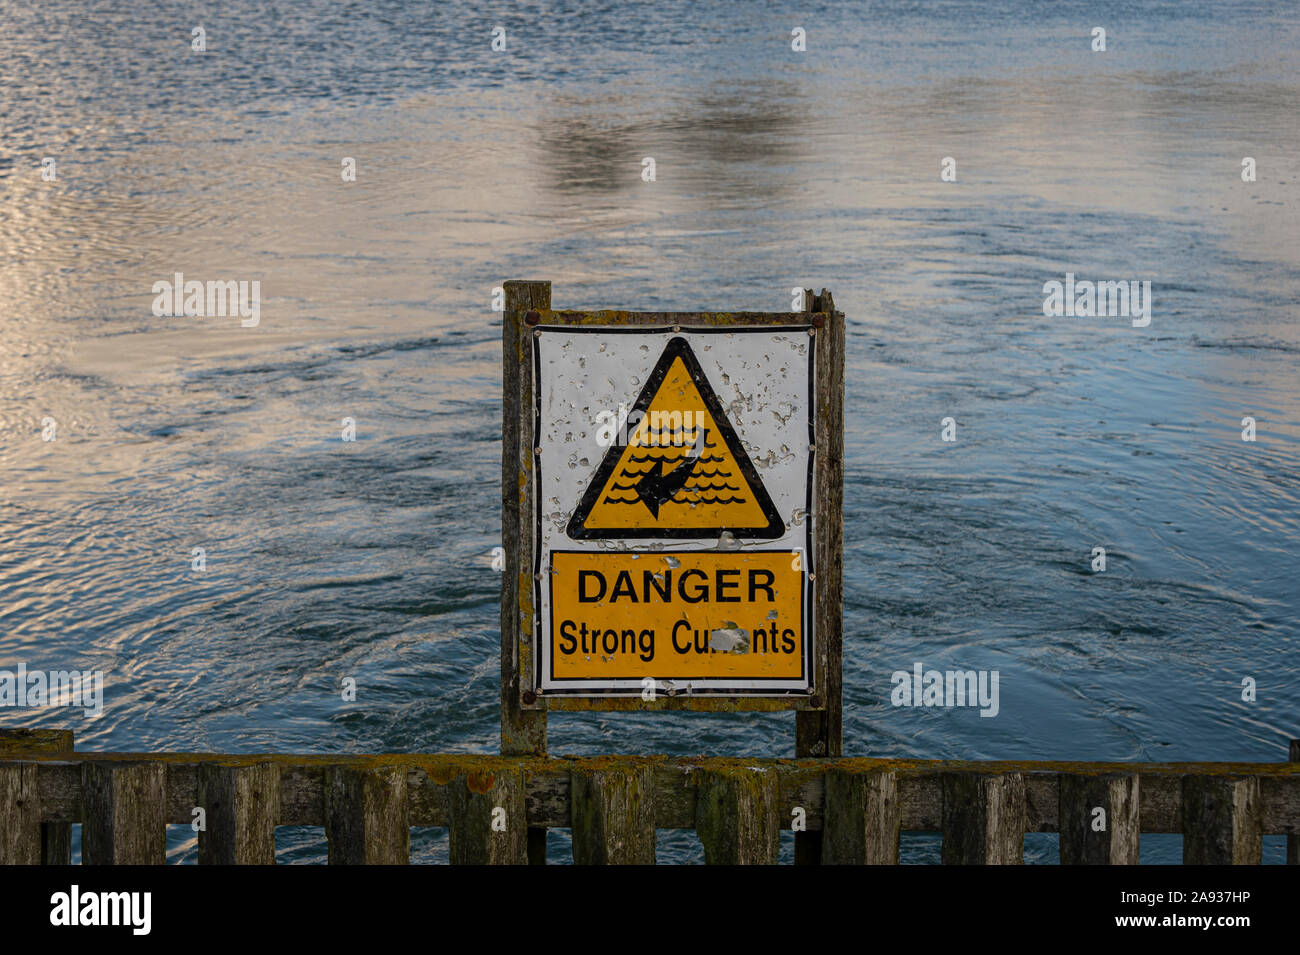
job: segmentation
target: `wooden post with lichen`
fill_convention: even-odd
[[[254,765],[231,765],[205,764],[200,767],[198,777],[198,806],[204,810],[205,822],[198,835],[198,860],[200,865],[275,865],[275,828],[280,812],[279,767],[271,762]]]
[[[38,822],[41,809],[38,790],[35,783],[37,767],[32,766],[24,773],[7,774],[8,767],[0,767],[0,864],[26,864],[67,865],[71,863],[71,822]],[[0,755],[31,753],[54,753],[71,752],[74,747],[74,734],[69,730],[35,729],[0,730]],[[30,827],[34,819],[37,826],[34,843]],[[31,857],[33,843],[37,851],[35,861]]]
[[[1105,774],[1099,775],[1061,774],[1058,779],[1058,813],[1060,862],[1064,865],[1135,865],[1139,863],[1140,833],[1140,786],[1137,774]]]
[[[8,755],[30,753],[50,753],[71,752],[73,748],[73,732],[69,730],[39,729],[0,729],[0,755]]]
[[[814,635],[816,659],[812,668],[818,682],[814,689],[822,708],[797,712],[795,757],[837,757],[842,755],[842,568],[843,422],[845,332],[843,315],[836,311],[831,293],[823,288],[820,294],[804,289],[804,311],[814,315],[815,414],[818,425],[817,445],[813,450],[816,542],[811,571],[815,586]],[[816,864],[821,860],[823,835],[818,830],[795,833],[795,864]]]
[[[1023,850],[1026,827],[1026,790],[1024,778],[1020,773],[984,774],[969,772],[946,772],[941,777],[942,805],[942,840],[941,861],[945,864],[984,865],[1018,865],[1023,863]]]
[[[1287,865],[1300,865],[1300,834],[1291,833],[1287,835]],[[1300,739],[1292,739],[1288,760],[1292,763],[1300,763]]]
[[[326,770],[324,799],[326,832],[329,844],[329,863],[346,865],[409,864],[410,838],[407,773],[403,767],[383,767],[361,768],[334,766]]]
[[[780,826],[777,777],[772,769],[742,766],[723,770],[701,771],[696,802],[696,830],[704,848],[706,864],[737,865],[776,864],[778,860]]]
[[[455,865],[518,865],[532,863],[525,807],[525,780],[523,771],[494,771],[461,774],[451,782],[448,789],[449,845],[450,862]]]
[[[1182,803],[1183,863],[1189,865],[1225,865],[1260,864],[1262,855],[1260,787],[1258,777],[1221,777],[1188,775],[1183,777],[1181,789]]]
[[[651,865],[655,863],[656,837],[653,792],[653,776],[649,767],[639,765],[624,769],[595,769],[575,768],[571,773],[570,794],[573,858],[574,864],[626,864]]]
[[[899,861],[900,823],[896,773],[888,771],[854,772],[830,769],[826,773],[821,852],[823,864],[851,864],[896,865]]]
[[[82,864],[134,865],[164,863],[166,847],[166,809],[165,792],[166,764],[142,761],[118,763],[86,762],[82,764],[82,795],[83,807]]]
[[[1300,834],[1287,834],[1286,865],[1300,865]],[[1294,739],[1289,742],[1289,761],[1295,763],[1300,762],[1300,739]]]
[[[525,693],[529,704],[537,702],[531,688],[522,685],[522,674],[530,673],[535,609],[533,605],[534,544],[532,526],[535,492],[533,474],[534,370],[526,356],[531,353],[530,328],[524,318],[530,310],[551,308],[551,283],[547,281],[508,281],[504,283],[503,342],[502,543],[504,554],[501,607],[501,754],[515,756],[545,756],[547,752],[547,711],[524,708]],[[538,828],[527,831],[528,858],[532,864],[545,864],[546,830]]]

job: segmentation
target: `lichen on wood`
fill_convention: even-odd
[[[571,774],[570,798],[574,864],[655,864],[656,840],[653,773],[649,765],[635,765],[630,767],[608,769],[575,767]]]
[[[715,768],[703,771],[699,777],[695,827],[704,848],[706,864],[774,864],[778,861],[780,822],[778,807],[778,781],[774,769],[742,765],[726,769]]]

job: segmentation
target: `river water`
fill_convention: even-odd
[[[491,291],[509,277],[552,279],[556,306],[787,310],[792,286],[829,287],[846,318],[844,751],[859,756],[1279,761],[1300,729],[1300,314],[1300,13],[1293,3],[1133,3],[683,4],[521,3],[492,12],[470,3],[229,2],[216,6],[0,2],[0,668],[104,670],[104,711],[0,708],[0,726],[70,726],[83,750],[495,752],[498,744],[498,577],[501,330]],[[551,751],[792,756],[792,715],[553,716]],[[261,281],[260,320],[153,315],[153,284],[174,275]],[[999,710],[891,706],[892,672],[923,667],[999,671]],[[1042,285],[1066,277],[1151,281],[1151,320],[1044,316]],[[283,861],[323,861],[320,832],[281,831]],[[699,860],[693,834],[662,834],[661,860]],[[1144,838],[1144,861],[1178,861],[1179,836]],[[416,832],[417,861],[446,859],[446,832]],[[906,836],[905,861],[937,860],[935,837]],[[1032,835],[1028,860],[1053,862],[1056,837]],[[175,828],[170,858],[194,861],[193,833]],[[807,53],[791,51],[792,28],[807,30]],[[1090,49],[1094,26],[1107,29],[1106,52]],[[1281,838],[1268,838],[1265,861],[1282,860]],[[956,159],[956,182],[940,180],[943,157]],[[1242,181],[1242,157],[1256,159],[1256,182]],[[506,28],[506,51],[491,50],[493,27]],[[1242,417],[1256,419],[1256,441],[1242,441]],[[341,441],[342,418],[356,421],[356,442]],[[357,700],[342,700],[342,678],[357,680]],[[190,49],[202,25],[208,52]]]

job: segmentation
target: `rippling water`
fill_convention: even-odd
[[[1277,760],[1300,729],[1300,396],[1299,13],[1292,3],[1065,3],[827,5],[522,3],[499,15],[472,3],[226,3],[197,15],[190,4],[0,3],[0,666],[106,670],[105,712],[0,709],[0,725],[70,726],[85,750],[494,751],[498,744],[498,580],[488,554],[499,538],[500,327],[490,290],[507,278],[551,278],[559,306],[786,309],[792,285],[828,286],[848,318],[845,507],[845,752],[916,757]],[[792,755],[793,716],[552,716],[552,750]],[[262,281],[261,323],[152,316],[152,284],[174,274]],[[890,706],[891,672],[925,666],[1000,671],[1001,713]],[[1041,284],[1065,276],[1152,281],[1153,321],[1043,317]],[[285,836],[285,860],[322,860],[321,840]],[[1178,837],[1144,839],[1144,860],[1177,861]],[[665,835],[663,859],[699,858],[694,837]],[[445,835],[419,834],[418,858],[445,859]],[[936,859],[934,839],[908,837],[904,858]],[[1030,860],[1054,858],[1054,838],[1031,836]],[[186,829],[171,840],[173,859],[193,859]],[[790,52],[791,27],[807,29],[809,52]],[[939,181],[943,156],[958,159],[958,182]],[[1242,416],[1258,418],[1259,441],[1241,441]],[[1241,157],[1257,158],[1258,182],[1241,182]],[[1095,25],[1108,29],[1107,53],[1088,48]],[[1108,550],[1106,573],[1088,569],[1093,546]],[[202,25],[209,52],[190,52],[191,29]],[[358,680],[357,702],[341,701],[341,677]],[[956,443],[938,440],[944,416],[958,422]],[[507,27],[507,52],[489,49],[495,25]],[[357,182],[340,181],[343,156],[357,159]],[[640,180],[642,157],[656,158],[657,182]],[[56,158],[58,181],[41,181],[42,157]],[[340,441],[342,418],[356,419],[357,442]],[[191,548],[206,548],[207,571],[191,571]],[[1241,701],[1242,678],[1258,680],[1258,700]]]

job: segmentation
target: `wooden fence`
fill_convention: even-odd
[[[570,828],[575,863],[653,863],[657,829],[695,829],[709,864],[775,864],[782,828],[819,833],[821,862],[897,864],[901,831],[940,832],[944,864],[1020,864],[1026,832],[1059,832],[1062,864],[1131,864],[1139,861],[1139,833],[1182,833],[1184,862],[1194,864],[1259,864],[1262,835],[1286,834],[1288,863],[1300,862],[1300,740],[1291,744],[1290,763],[1158,763],[978,762],[841,758],[800,760],[646,757],[551,758],[404,754],[359,756],[75,753],[70,731],[0,730],[0,864],[68,864],[72,823],[81,823],[84,863],[163,864],[166,824],[192,824],[196,807],[204,809],[206,828],[197,835],[200,864],[273,864],[276,826],[324,826],[331,864],[407,864],[411,826],[447,827],[452,864],[537,864],[538,842],[527,839],[528,828]]]

